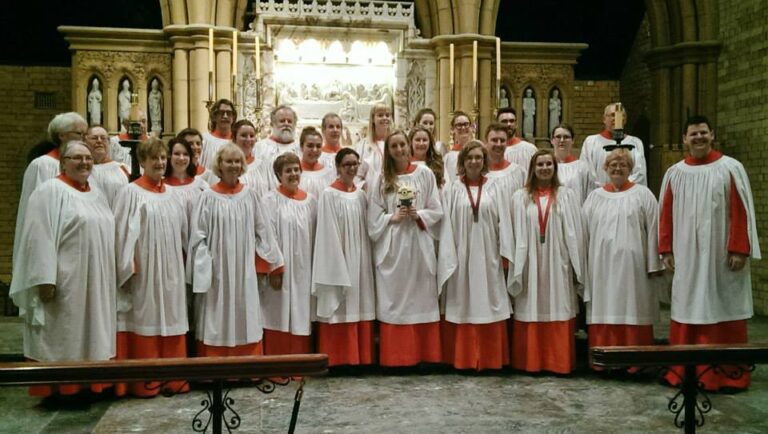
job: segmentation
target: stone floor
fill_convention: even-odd
[[[602,379],[582,367],[571,376],[529,375],[513,372],[473,374],[438,368],[409,373],[382,373],[377,370],[309,379],[306,385],[297,431],[303,433],[485,433],[506,432],[541,433],[667,433],[676,431],[666,403],[676,390],[658,384],[651,376],[642,380]],[[192,432],[192,421],[206,393],[198,390],[185,395],[147,399],[105,399],[88,404],[80,402],[46,409],[37,399],[29,397],[25,388],[0,388],[0,433],[175,433]],[[751,390],[733,395],[710,394],[713,409],[706,416],[706,424],[698,431],[704,433],[768,433],[768,369],[760,366],[754,375]],[[242,421],[237,433],[278,433],[287,431],[296,385],[277,388],[272,394],[263,394],[251,386],[232,389],[230,393]],[[16,319],[0,319],[0,356],[6,361],[21,352],[20,325]],[[750,320],[750,342],[768,342],[768,317]],[[660,326],[656,335],[664,336],[666,329]],[[583,339],[579,339],[581,352],[585,352]]]

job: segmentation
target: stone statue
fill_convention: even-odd
[[[552,94],[549,100],[549,127],[548,132],[552,132],[561,122],[562,104],[561,100],[559,97],[559,89],[553,89]]]
[[[499,108],[508,108],[509,106],[509,100],[508,98],[506,89],[502,87],[500,90]]]
[[[525,90],[525,96],[523,99],[523,136],[526,138],[534,138],[535,127],[536,101],[533,95],[533,90],[529,88]]]
[[[127,78],[121,82],[121,89],[118,95],[118,111],[120,124],[122,129],[124,130],[124,122],[129,119],[131,106],[131,94],[130,83]]]
[[[88,95],[87,103],[90,125],[102,125],[101,114],[101,105],[103,97],[102,93],[100,90],[100,86],[98,78],[94,78],[92,82],[92,87]]]
[[[151,89],[148,96],[148,101],[150,120],[151,127],[149,131],[158,133],[162,132],[162,112],[163,104],[162,93],[159,87],[158,79],[154,78],[151,83]]]

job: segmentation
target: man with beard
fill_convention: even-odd
[[[533,144],[516,137],[517,119],[515,108],[508,107],[499,109],[497,116],[497,122],[507,127],[508,133],[507,148],[504,155],[506,160],[519,166],[526,172],[530,161],[531,156],[539,149]]]
[[[272,133],[270,137],[264,139],[257,143],[253,151],[256,158],[267,161],[270,166],[276,157],[287,152],[291,152],[300,156],[300,148],[298,142],[295,140],[294,131],[297,121],[297,116],[294,110],[290,106],[284,105],[280,105],[274,109],[270,114]]]
[[[212,170],[215,163],[215,156],[219,149],[225,144],[233,140],[232,133],[232,127],[237,119],[237,113],[233,103],[227,99],[220,99],[213,105],[210,116],[210,123],[211,131],[202,134],[203,140],[202,152],[198,163],[207,169]]]

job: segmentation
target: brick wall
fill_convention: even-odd
[[[619,81],[582,81],[576,80],[574,83],[572,118],[572,125],[574,128],[576,137],[575,144],[580,150],[581,145],[583,141],[587,136],[600,132],[603,128],[602,119],[605,107],[609,103],[617,101],[619,97]]]
[[[0,209],[0,280],[10,282],[12,249],[16,215],[23,173],[26,163],[26,155],[30,148],[46,137],[47,125],[55,114],[71,110],[71,78],[70,67],[36,67],[0,66],[0,105],[0,197],[4,198],[3,205]],[[53,92],[57,107],[48,109],[34,109],[35,92]]]
[[[744,165],[751,181],[757,214],[757,227],[764,260],[752,262],[753,291],[756,312],[768,314],[768,228],[768,139],[768,32],[768,4],[763,0],[720,0],[719,5],[720,40],[723,44],[718,66],[718,123],[715,127],[718,139],[724,152],[741,161]]]

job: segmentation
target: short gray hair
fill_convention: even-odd
[[[81,123],[87,126],[87,123],[83,117],[77,112],[67,112],[56,115],[50,122],[48,126],[48,132],[49,140],[57,145],[61,145],[58,135],[72,129],[76,123]]]
[[[297,114],[293,108],[289,105],[281,104],[273,109],[270,113],[270,122],[273,127],[276,121],[277,113],[282,110],[288,110],[292,113],[294,121],[294,126],[298,121]]]
[[[71,140],[62,145],[60,152],[60,159],[59,161],[60,171],[63,172],[64,162],[65,157],[66,157],[70,150],[73,146],[80,145],[84,146],[90,155],[90,149],[84,141],[80,140]]]

